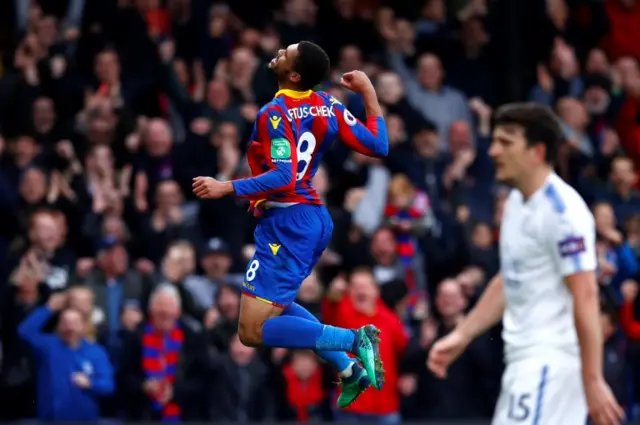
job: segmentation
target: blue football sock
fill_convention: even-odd
[[[351,358],[343,351],[332,351],[316,350],[316,354],[335,368],[339,372],[345,372],[351,365],[355,363],[355,360]],[[314,321],[320,323],[317,318],[306,309],[300,305],[294,302],[284,309],[281,316],[290,316],[299,317],[310,321]]]
[[[355,338],[355,334],[352,330],[339,328],[322,324],[316,321],[312,321],[293,316],[279,316],[267,320],[263,326],[262,333],[263,345],[271,347],[310,349],[332,351],[351,351]]]

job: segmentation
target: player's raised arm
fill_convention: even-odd
[[[236,196],[240,198],[256,198],[263,197],[272,193],[286,191],[295,187],[297,167],[296,146],[293,141],[294,137],[291,125],[280,108],[276,106],[271,106],[260,113],[256,120],[254,131],[254,143],[261,143],[267,163],[270,168],[267,172],[259,175],[233,181],[232,185]]]
[[[600,324],[599,290],[595,271],[597,266],[595,247],[595,229],[594,220],[585,204],[572,207],[570,215],[566,212],[558,215],[554,223],[549,223],[548,229],[553,251],[565,282],[573,297],[575,327],[579,343],[582,368],[582,376],[590,415],[596,424],[618,424],[625,414],[617,403],[603,376],[603,342]]]
[[[354,117],[342,104],[331,98],[335,109],[338,123],[339,137],[349,148],[365,155],[373,157],[383,157],[388,154],[389,148],[386,125],[373,85],[367,76],[362,71],[353,71],[343,75],[341,84],[346,88],[362,95],[364,102],[367,119],[365,125]]]

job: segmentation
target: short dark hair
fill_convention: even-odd
[[[559,147],[565,138],[560,122],[553,111],[549,107],[531,102],[524,103],[512,103],[501,106],[494,115],[493,120],[493,126],[504,125],[516,125],[524,128],[524,133],[528,147],[540,143],[544,144],[546,148],[546,152],[545,161],[551,165],[555,164]]]
[[[320,46],[308,41],[303,41],[298,44],[298,53],[292,69],[300,75],[299,89],[304,90],[309,90],[320,84],[326,77],[329,73],[330,61],[328,55]]]

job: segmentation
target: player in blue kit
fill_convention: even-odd
[[[314,316],[294,301],[301,283],[310,273],[331,239],[334,222],[310,183],[324,155],[337,137],[352,149],[369,156],[386,157],[389,148],[385,124],[373,85],[364,73],[355,71],[343,74],[341,85],[362,95],[367,115],[366,125],[359,121],[336,99],[328,94],[310,90],[325,79],[329,70],[329,58],[319,46],[309,42],[301,42],[280,50],[269,66],[278,78],[279,90],[273,100],[262,108],[258,114],[247,153],[252,176],[245,179],[222,182],[209,177],[194,177],[193,190],[202,199],[214,199],[229,195],[250,200],[250,209],[261,219],[255,230],[256,253],[247,266],[240,309],[239,336],[244,345],[311,349],[337,369],[343,387],[338,402],[338,407],[346,407],[371,385],[379,390],[385,377],[379,352],[379,332],[372,324],[358,329],[344,329],[321,324]]]

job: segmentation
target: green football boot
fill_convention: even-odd
[[[352,376],[342,378],[339,384],[342,388],[339,396],[337,400],[337,406],[342,409],[343,409],[349,406],[366,390],[370,387],[371,382],[364,368],[357,363],[352,364]]]
[[[360,361],[365,369],[373,387],[377,389],[381,389],[384,383],[384,374],[383,363],[380,357],[379,349],[380,337],[379,339],[380,331],[374,325],[367,325],[355,330],[355,339],[352,352]]]

